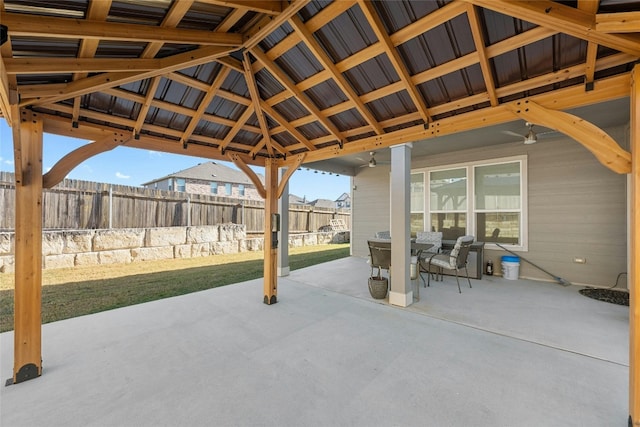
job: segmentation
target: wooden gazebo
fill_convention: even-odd
[[[5,0],[0,2],[1,45],[0,76],[0,112],[13,131],[16,180],[15,258],[16,262],[14,383],[41,375],[41,287],[42,189],[54,186],[82,160],[120,145],[232,161],[252,179],[265,199],[264,303],[277,302],[276,255],[269,223],[288,180],[300,165],[409,142],[426,144],[438,137],[521,119],[560,131],[585,146],[606,167],[618,173],[632,175],[631,268],[629,425],[640,426],[640,327],[638,253],[640,206],[638,152],[640,141],[640,2],[629,0],[527,1],[494,0],[380,1],[350,0],[255,0]],[[566,110],[629,98],[631,153],[623,149],[606,132]],[[69,154],[44,175],[42,170],[43,131],[93,141]],[[264,166],[266,179],[264,186],[248,165]]]

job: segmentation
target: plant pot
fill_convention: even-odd
[[[382,299],[386,298],[387,294],[388,286],[388,279],[384,277],[370,277],[368,283],[369,290],[372,298],[377,299]]]

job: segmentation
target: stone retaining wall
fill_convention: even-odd
[[[263,238],[251,238],[247,237],[244,225],[230,224],[222,224],[214,226],[175,227],[136,229],[70,230],[43,232],[43,269],[64,268],[87,265],[99,265],[179,258],[185,258],[263,250]],[[295,247],[333,243],[344,243],[349,241],[349,232],[317,232],[289,236],[289,247]],[[0,232],[0,273],[14,272],[14,233]]]

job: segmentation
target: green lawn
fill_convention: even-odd
[[[263,252],[248,252],[231,255],[220,255],[198,258],[140,262],[126,265],[111,265],[53,270],[43,270],[42,321],[46,323],[93,313],[241,282],[263,277]],[[289,249],[289,263],[291,270],[305,267],[349,256],[349,244],[311,246]],[[13,296],[14,280],[13,274],[1,274],[0,279],[0,333],[13,329],[14,300]]]

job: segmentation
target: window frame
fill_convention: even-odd
[[[528,185],[527,162],[527,154],[507,157],[486,159],[460,163],[439,165],[422,168],[412,169],[411,174],[424,172],[424,221],[423,226],[430,228],[432,211],[430,206],[431,190],[430,180],[432,172],[443,171],[462,168],[466,169],[467,180],[466,187],[467,196],[466,211],[466,234],[477,236],[477,225],[476,216],[477,212],[488,212],[484,210],[476,210],[475,167],[519,162],[520,166],[520,229],[519,244],[502,244],[511,250],[524,252],[528,251],[528,198],[527,189]],[[485,249],[494,250],[502,250],[494,243],[486,242]]]

